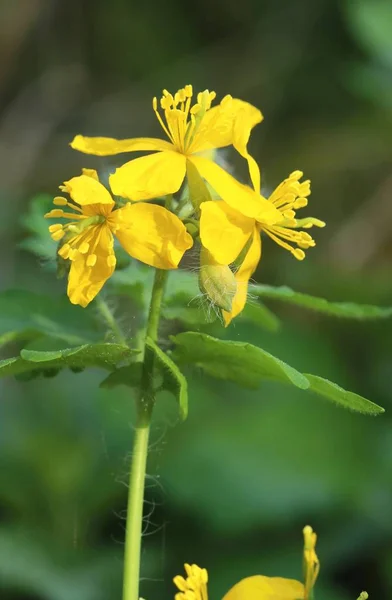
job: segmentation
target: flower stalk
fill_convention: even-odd
[[[128,496],[125,547],[123,593],[123,600],[139,600],[140,560],[142,535],[144,488],[146,471],[150,425],[155,400],[153,385],[154,355],[145,345],[143,365],[140,388],[140,393],[137,399],[137,418],[134,435]],[[167,271],[156,269],[146,330],[146,338],[157,341],[161,307],[167,275]]]

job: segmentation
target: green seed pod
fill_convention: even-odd
[[[207,295],[214,305],[228,312],[231,311],[233,299],[237,290],[237,283],[234,275],[228,265],[221,265],[215,261],[209,252],[204,248],[201,249],[201,263],[199,275],[199,285],[201,292]]]

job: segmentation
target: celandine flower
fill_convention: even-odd
[[[304,547],[304,566],[305,584],[293,579],[288,579],[280,577],[270,577],[259,575],[248,577],[235,584],[225,595],[222,600],[309,600],[319,571],[319,562],[315,550],[316,536],[311,527],[306,526],[303,531],[305,540]],[[187,577],[176,576],[173,580],[179,591],[175,596],[175,600],[208,600],[208,593],[207,589],[208,575],[206,569],[202,569],[196,565],[184,564]]]
[[[244,208],[236,210],[223,201],[209,201],[201,204],[200,236],[203,246],[208,249],[215,260],[221,264],[231,264],[244,252],[243,259],[235,275],[237,282],[237,292],[233,300],[231,312],[222,311],[226,325],[242,311],[246,302],[248,283],[258,264],[261,257],[261,242],[260,233],[263,232],[281,246],[289,251],[300,261],[305,257],[305,249],[315,246],[315,242],[308,232],[298,230],[325,226],[324,222],[314,218],[296,219],[296,210],[307,206],[310,189],[310,180],[299,182],[304,173],[296,170],[276,188],[267,200],[259,193],[247,187],[249,199]],[[267,214],[267,220],[264,216],[265,203],[269,204],[271,210]]]
[[[111,188],[114,194],[136,201],[149,199],[177,192],[183,181],[186,174],[187,166],[190,162],[228,204],[240,210],[241,205],[246,212],[246,203],[250,201],[246,189],[216,163],[199,154],[208,150],[234,145],[236,149],[248,162],[252,180],[255,186],[259,186],[258,169],[254,159],[247,153],[247,145],[252,128],[263,119],[261,112],[252,105],[228,95],[223,98],[219,105],[211,108],[211,104],[217,94],[205,90],[197,95],[197,102],[192,104],[193,91],[191,85],[187,85],[173,95],[164,89],[160,104],[164,117],[159,113],[157,99],[153,98],[153,108],[160,124],[170,141],[152,138],[139,138],[119,140],[110,138],[76,136],[71,144],[72,148],[85,153],[103,156],[134,151],[151,151],[155,153],[128,162],[118,169],[110,178]]]
[[[114,210],[115,204],[109,192],[99,181],[96,171],[84,169],[82,175],[65,182],[60,188],[63,192],[67,192],[74,202],[69,202],[66,198],[56,197],[53,201],[56,206],[69,207],[75,212],[66,212],[61,208],[54,209],[45,215],[46,218],[62,218],[72,220],[67,224],[54,224],[49,227],[52,239],[63,242],[58,251],[59,256],[71,262],[67,292],[71,302],[86,307],[100,291],[106,281],[114,272],[116,261],[114,250],[114,235],[129,255],[149,265],[162,269],[172,269],[177,267],[185,251],[192,246],[193,241],[180,219],[161,206],[141,203],[135,204],[127,203],[124,207]]]

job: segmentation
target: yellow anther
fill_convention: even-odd
[[[82,254],[87,254],[88,250],[89,252],[90,244],[87,242],[83,242],[79,247],[79,252]]]
[[[201,105],[198,103],[197,103],[193,105],[190,110],[191,115],[196,115],[201,109]]]
[[[87,258],[86,262],[86,266],[91,267],[92,267],[96,264],[97,260],[97,258],[96,254],[90,254]]]
[[[157,97],[154,97],[152,101],[153,110],[156,111],[157,111],[158,105]]]
[[[189,85],[185,85],[184,90],[186,97],[191,98],[193,95],[193,89],[192,85],[188,84]]]
[[[62,245],[63,246],[59,249],[58,253],[62,258],[66,259],[69,257],[69,253],[71,249],[71,246],[67,243],[66,243]]]
[[[107,265],[110,267],[114,267],[116,264],[116,259],[114,255],[109,255],[107,258]]]
[[[297,171],[293,171],[289,176],[290,181],[291,180],[295,180],[297,181],[303,176],[303,172],[299,170],[295,170]]]
[[[78,257],[79,253],[77,249],[73,248],[71,248],[70,252],[69,250],[68,258],[72,261],[74,260]]]
[[[54,225],[50,225],[49,228],[48,227],[50,233],[54,233],[55,232],[63,229],[63,226],[60,224],[52,224]]]
[[[67,199],[63,197],[57,196],[53,199],[53,204],[59,206],[66,206],[68,203]]]
[[[60,240],[64,237],[65,233],[62,229],[56,231],[51,234],[51,238],[55,241],[59,241]]]
[[[64,211],[60,209],[52,209],[50,212],[45,214],[45,218],[59,218],[63,217],[64,213]]]
[[[305,257],[305,252],[302,250],[298,248],[294,249],[291,250],[293,251],[291,251],[295,258],[299,260],[303,260]]]

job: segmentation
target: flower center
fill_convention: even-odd
[[[216,93],[206,90],[197,94],[197,102],[192,105],[193,89],[191,85],[186,85],[185,87],[177,91],[174,96],[166,90],[163,90],[163,95],[160,101],[160,106],[164,113],[165,122],[158,110],[158,101],[155,96],[153,100],[153,108],[159,122],[168,137],[176,148],[179,153],[186,154],[194,140],[203,118],[206,113],[211,107],[211,103],[216,98]]]

